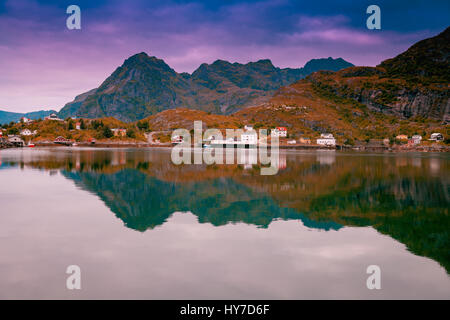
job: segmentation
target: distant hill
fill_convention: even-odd
[[[6,124],[11,122],[15,122],[19,121],[21,117],[26,117],[30,119],[36,119],[43,118],[51,114],[52,113],[57,113],[56,111],[52,110],[46,110],[48,111],[41,110],[43,111],[38,111],[26,113],[17,113],[4,111],[0,111],[0,124]]]
[[[98,88],[77,96],[75,100],[65,105],[60,112],[60,117],[66,117],[70,115],[92,118],[113,116],[121,120],[129,122],[139,120],[164,110],[185,107],[220,114],[228,114],[252,105],[257,105],[269,100],[275,91],[282,86],[289,84],[305,77],[312,72],[320,70],[336,70],[353,65],[340,58],[315,59],[307,63],[304,68],[293,69],[289,68],[281,69],[274,66],[270,60],[261,60],[244,64],[227,62],[222,60],[218,60],[211,64],[203,64],[191,74],[176,72],[162,60],[155,57],[151,57],[144,53],[139,53],[129,58],[106,79]]]
[[[313,59],[306,63],[303,69],[303,73],[306,75],[322,70],[325,71],[337,71],[353,66],[353,65],[341,58],[334,59],[330,57],[326,59]]]

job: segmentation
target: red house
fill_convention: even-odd
[[[272,136],[285,137],[287,137],[287,128],[285,127],[276,127],[276,128],[272,130]]]

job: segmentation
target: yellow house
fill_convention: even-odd
[[[301,137],[299,140],[299,143],[304,144],[311,144],[311,139],[309,138],[305,138]]]
[[[111,129],[112,133],[113,131],[114,136],[119,137],[125,137],[127,132],[127,130],[125,129]]]
[[[398,140],[408,140],[408,136],[403,134],[401,135],[397,135],[396,138]]]

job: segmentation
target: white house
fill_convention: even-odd
[[[245,144],[250,144],[255,145],[257,142],[257,137],[256,133],[245,133],[241,135],[241,142]]]
[[[58,116],[56,114],[52,113],[52,114],[44,118],[46,120],[62,121],[63,121],[62,119],[58,118]]]
[[[285,127],[276,127],[275,129],[271,130],[271,135],[275,137],[287,137],[287,128]]]
[[[258,138],[257,135],[252,126],[247,126],[247,125],[243,128],[247,131],[240,135],[242,136],[241,137],[240,140],[242,144],[256,145],[257,143]]]
[[[24,142],[20,137],[16,136],[9,136],[8,139],[9,142],[14,144],[15,145],[24,146]]]
[[[442,134],[440,133],[432,133],[430,138],[429,140],[437,141],[441,141],[445,139],[444,138]]]
[[[413,135],[411,139],[411,141],[415,144],[420,144],[422,139],[422,136],[418,135]]]
[[[236,138],[221,139],[217,139],[213,136],[208,137],[205,141],[209,141],[211,146],[220,147],[246,147],[256,146],[257,144],[257,140],[258,140],[256,132],[252,131],[248,132],[242,133],[239,140],[234,139]]]
[[[18,122],[28,123],[34,121],[26,117],[21,117],[20,121]]]
[[[21,131],[20,134],[20,135],[25,136],[29,136],[33,135],[33,132],[32,131],[28,129],[25,129]]]
[[[321,134],[321,138],[317,139],[316,141],[318,145],[333,146],[337,145],[336,144],[336,141],[333,135],[328,133],[326,134]]]

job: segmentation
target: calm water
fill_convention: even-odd
[[[49,149],[1,150],[0,156],[0,298],[71,298],[266,299],[335,298],[450,298],[450,221],[448,209],[450,202],[450,156],[445,154],[372,154],[327,152],[282,152],[279,174],[272,176],[259,176],[259,168],[251,165],[208,166],[204,165],[171,165],[169,150],[88,149]],[[80,266],[82,273],[82,290],[66,290],[66,267],[74,264]],[[370,264],[381,267],[381,290],[368,290],[366,269]]]

